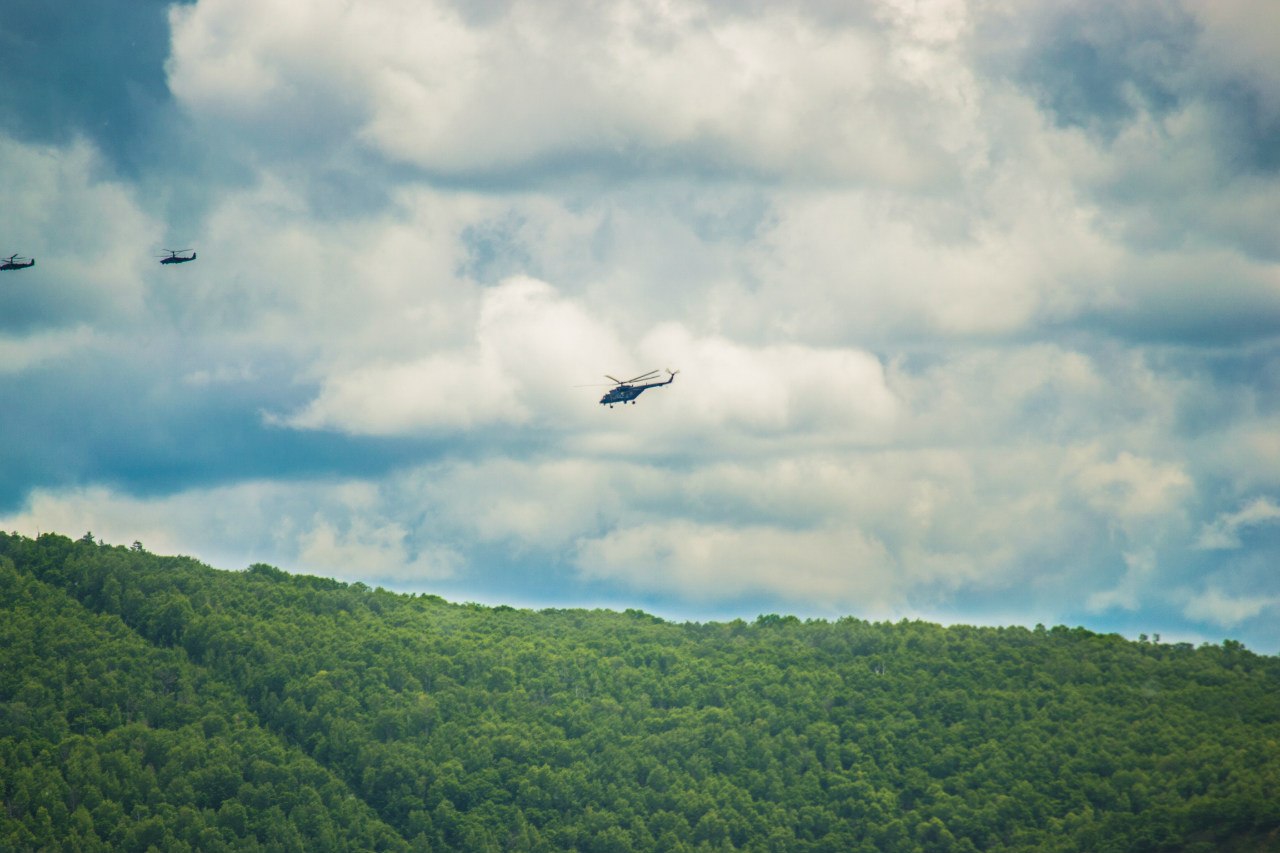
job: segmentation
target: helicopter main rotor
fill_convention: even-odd
[[[640,382],[655,377],[660,371],[656,369],[627,380],[620,380],[610,375],[604,375],[611,380],[616,384],[621,385],[627,385],[636,382]]]

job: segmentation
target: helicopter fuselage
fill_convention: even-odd
[[[647,389],[671,384],[674,380],[674,373],[667,381],[636,385],[622,384],[609,390],[600,400],[600,404],[612,406],[617,403],[625,403],[630,402],[634,404],[634,400]]]
[[[22,269],[34,266],[35,264],[35,259],[32,259],[27,262],[23,263],[12,260],[7,260],[0,264],[0,271],[4,271]]]
[[[198,254],[194,252],[191,256],[187,257],[175,255],[165,258],[160,261],[161,264],[179,264],[196,260]]]

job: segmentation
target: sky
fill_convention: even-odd
[[[9,0],[0,14],[0,254],[36,257],[37,266],[0,276],[0,529],[101,537],[236,570],[255,563],[457,600],[520,606],[637,608],[675,620],[751,619],[762,613],[975,624],[1068,625],[1197,644],[1231,638],[1267,654],[1280,652],[1280,47],[1280,5],[1262,0],[799,0],[795,2],[407,0],[106,0],[88,5]],[[607,379],[672,368],[677,380],[617,409],[597,405]],[[196,263],[159,266],[164,249],[196,249]]]

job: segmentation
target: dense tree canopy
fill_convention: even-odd
[[[637,611],[528,610],[463,604],[282,572],[260,563],[243,572],[217,571],[190,560],[46,534],[37,540],[0,534],[0,785],[0,847],[19,849],[391,849],[493,851],[1209,850],[1236,843],[1280,850],[1280,659],[1253,654],[1233,641],[1199,647],[1132,641],[1079,629],[941,627],[920,622],[806,621],[774,615],[722,624],[671,624]]]

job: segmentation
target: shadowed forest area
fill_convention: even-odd
[[[262,563],[236,573],[93,540],[0,534],[0,848],[8,850],[218,850],[621,851],[1161,851],[1280,850],[1280,658],[1256,655],[1236,642],[1200,646],[1135,641],[1076,628],[990,628],[761,616],[753,622],[673,624],[638,611],[530,610],[463,604],[280,571]]]

